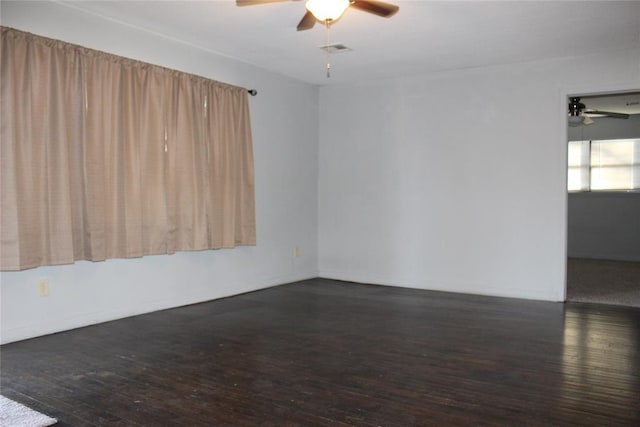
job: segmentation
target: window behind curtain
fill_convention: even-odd
[[[2,27],[0,104],[1,172],[0,262],[2,270],[14,270],[86,260],[135,257],[189,250],[214,249],[255,244],[254,184],[253,157],[247,96],[246,89]]]
[[[570,141],[568,145],[568,190],[576,192],[580,191],[631,190],[640,190],[640,139],[617,139],[615,140]]]

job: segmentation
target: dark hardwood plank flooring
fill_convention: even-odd
[[[412,290],[315,279],[206,303],[148,314],[6,345],[1,348],[1,394],[59,419],[59,426],[436,426],[499,425],[559,426],[589,425],[640,426],[640,309],[577,303],[564,304]]]

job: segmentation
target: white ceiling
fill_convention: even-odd
[[[316,85],[326,85],[399,75],[435,72],[557,57],[584,55],[617,49],[640,47],[640,1],[456,1],[390,1],[400,6],[398,14],[388,20],[352,8],[330,29],[330,42],[347,45],[353,51],[331,55],[332,77],[327,80],[325,70],[325,53],[318,48],[326,43],[326,32],[321,24],[308,31],[297,32],[295,28],[305,11],[304,1],[289,1],[237,8],[233,0],[212,0],[207,1],[62,1],[65,5],[81,9],[140,28]]]

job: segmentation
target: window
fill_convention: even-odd
[[[568,191],[574,192],[589,191],[618,190],[640,190],[640,139],[617,139],[615,140],[569,141],[568,146]]]

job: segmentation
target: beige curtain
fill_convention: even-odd
[[[2,27],[0,107],[1,166],[0,259],[2,270],[19,270],[38,266],[70,263],[76,260],[103,260],[109,258],[124,258],[189,250],[228,248],[240,245],[255,245],[255,233],[253,158],[247,95],[245,89]]]

